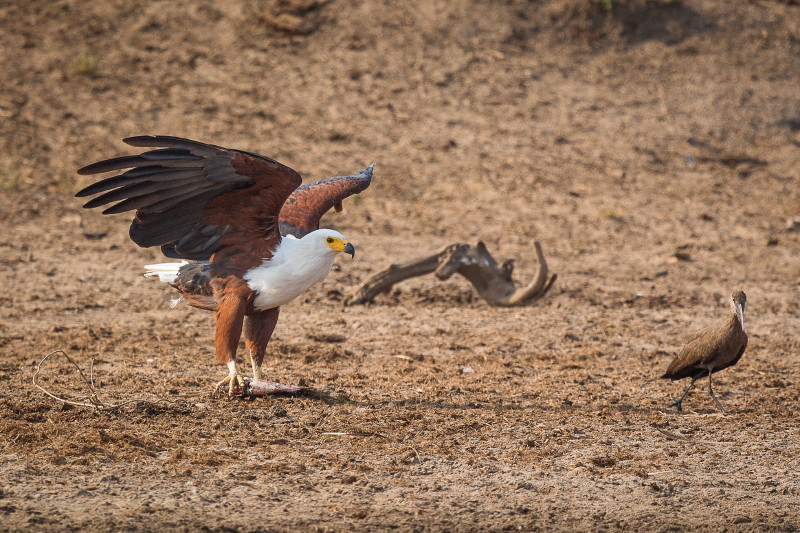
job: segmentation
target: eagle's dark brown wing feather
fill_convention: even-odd
[[[160,246],[167,257],[184,259],[209,260],[235,270],[245,270],[270,257],[280,238],[276,223],[280,209],[287,198],[301,183],[299,173],[265,156],[169,136],[140,136],[123,139],[130,146],[158,148],[135,156],[124,156],[94,163],[79,170],[78,174],[94,174],[116,170],[131,169],[123,173],[94,183],[76,194],[80,197],[101,194],[88,202],[84,207],[93,208],[116,202],[105,210],[105,214],[137,210],[130,229],[130,238],[141,247]]]
[[[298,238],[318,229],[321,217],[334,206],[340,211],[342,202],[345,198],[363,191],[371,184],[374,164],[355,175],[334,177],[318,181],[301,186],[291,194],[284,204],[280,213],[279,221],[279,228],[282,235],[292,235]]]

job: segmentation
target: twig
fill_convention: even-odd
[[[656,426],[653,426],[656,430],[668,438],[672,440],[680,441],[695,444],[726,444],[730,442],[698,440],[692,439],[687,437],[673,433]]]
[[[81,401],[68,400],[60,397],[53,394],[37,383],[37,379],[41,371],[42,364],[55,354],[61,353],[77,370],[82,379],[89,384],[90,390],[94,391],[94,387],[86,378],[81,368],[62,350],[56,350],[43,357],[37,365],[36,369],[32,378],[32,384],[48,396],[69,405],[84,407],[91,407],[99,410],[106,409],[103,404],[96,400],[96,394],[86,398],[81,398],[81,400],[89,400],[93,403],[88,403]]]
[[[422,458],[420,454],[414,447],[407,445],[406,447],[412,450],[416,459],[418,465],[422,463]]]
[[[186,401],[184,399],[172,400],[164,398],[159,398],[154,400],[142,399],[139,398],[127,400],[114,404],[106,404],[101,401],[94,383],[94,359],[92,359],[90,367],[90,375],[88,379],[85,374],[78,364],[63,351],[59,349],[49,353],[42,358],[38,363],[32,378],[32,384],[46,395],[65,404],[81,407],[87,407],[92,408],[97,411],[113,411],[130,404],[136,404],[153,405],[161,403],[175,404]],[[68,399],[54,394],[39,384],[37,380],[41,372],[41,367],[49,358],[56,354],[61,354],[78,372],[85,385],[89,388],[90,396],[73,399]]]
[[[365,437],[376,436],[385,439],[389,438],[379,433],[369,432],[322,432],[321,435],[336,436],[352,436]]]

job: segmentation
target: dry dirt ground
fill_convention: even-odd
[[[476,1],[152,1],[25,0],[0,4],[0,187],[0,531],[341,531],[648,530],[800,531],[800,282],[800,231],[787,231],[787,220],[800,220],[800,5],[784,1]],[[357,256],[340,259],[327,281],[284,309],[267,361],[271,378],[314,386],[319,395],[229,401],[204,394],[225,372],[212,358],[212,314],[181,307],[170,311],[171,288],[142,278],[142,265],[161,259],[158,251],[137,249],[126,237],[129,218],[84,211],[73,193],[87,183],[74,169],[95,159],[127,153],[121,137],[152,133],[178,135],[271,155],[312,179],[350,173],[377,161],[374,186],[325,220],[357,243]],[[516,258],[522,282],[534,274],[532,241],[540,240],[558,281],[547,298],[528,308],[490,309],[461,278],[442,283],[430,277],[411,280],[369,306],[343,307],[342,295],[371,274],[397,261],[480,239],[500,258]],[[745,289],[750,345],[740,364],[718,375],[714,388],[731,414],[720,415],[701,385],[688,397],[684,416],[666,407],[686,385],[657,379],[693,330],[725,320],[731,290]],[[54,349],[63,349],[86,370],[93,358],[96,387],[107,404],[137,398],[177,400],[175,404],[131,404],[112,413],[65,406],[30,386],[37,361]],[[42,383],[58,395],[83,396],[87,390],[62,357],[43,365]]]

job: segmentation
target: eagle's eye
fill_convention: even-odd
[[[329,237],[326,239],[329,244],[334,242],[334,238],[330,237]]]

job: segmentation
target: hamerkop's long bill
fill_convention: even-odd
[[[724,325],[705,328],[694,334],[680,353],[670,364],[662,378],[676,380],[691,377],[691,382],[679,399],[669,406],[675,406],[678,412],[682,412],[682,402],[696,380],[707,374],[709,378],[709,392],[718,408],[725,414],[724,408],[714,394],[712,386],[712,374],[737,363],[745,351],[748,341],[743,319],[746,296],[743,291],[735,291],[730,298],[731,317]]]

